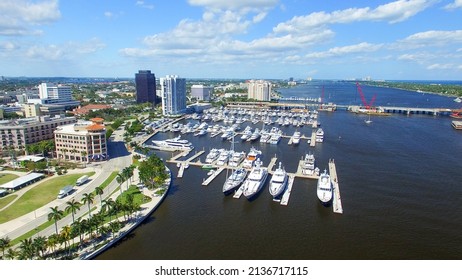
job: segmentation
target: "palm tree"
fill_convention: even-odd
[[[34,255],[34,251],[33,242],[31,238],[27,238],[29,239],[25,239],[20,242],[20,258],[23,259],[33,259]]]
[[[48,221],[54,220],[56,232],[57,235],[58,233],[57,221],[63,218],[64,214],[64,212],[63,211],[58,209],[58,206],[54,207],[50,207],[51,213],[48,214]]]
[[[87,157],[87,152],[86,151],[82,151],[81,154],[81,156],[84,162],[86,168],[87,159],[86,155]]]
[[[6,250],[9,246],[10,248],[10,242],[11,242],[10,238],[6,236],[6,237],[1,238],[0,241],[0,247],[2,250],[2,256],[4,256],[5,248]]]
[[[44,257],[44,252],[46,251],[47,247],[47,238],[43,236],[39,236],[33,239],[33,246],[35,251],[38,256]]]
[[[84,193],[81,200],[83,204],[87,204],[89,213],[89,218],[91,218],[91,210],[90,206],[94,201],[94,193]]]
[[[121,228],[121,224],[117,219],[116,221],[110,222],[109,225],[110,232],[112,233],[112,239],[114,239],[114,233],[118,232]]]
[[[76,161],[76,157],[77,149],[73,148],[72,148],[70,151],[73,156],[73,160]]]
[[[81,203],[77,201],[75,201],[75,199],[70,200],[72,201],[67,201],[66,204],[68,205],[65,209],[66,212],[71,212],[72,214],[72,221],[75,222],[75,218],[74,216],[77,211],[80,210]]]
[[[123,173],[118,173],[116,177],[116,180],[119,185],[120,191],[121,195],[122,193],[122,186],[121,186],[122,184],[125,180]]]
[[[58,234],[50,234],[52,235],[48,236],[47,242],[47,246],[52,249],[53,253],[55,253],[55,248],[59,241]]]
[[[99,186],[95,188],[95,194],[99,195],[100,199],[100,205],[102,209],[102,195],[104,192],[103,188],[100,186]]]
[[[18,254],[14,249],[10,248],[7,251],[6,255],[4,255],[5,258],[11,260],[15,259],[18,255]]]
[[[112,198],[108,198],[108,199],[103,200],[102,209],[103,211],[107,211],[107,212],[109,215],[110,220],[112,220],[112,214],[114,207],[115,202]]]
[[[65,246],[65,250],[69,247],[70,249],[70,245],[69,242],[71,238],[71,227],[68,225],[67,225],[63,227],[60,233],[60,236],[64,242]]]

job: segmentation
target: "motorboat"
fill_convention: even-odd
[[[243,163],[243,167],[248,169],[252,168],[254,163],[261,154],[261,151],[256,149],[253,147],[252,147],[246,157]]]
[[[261,167],[262,163],[260,159],[258,158],[255,162],[254,166],[251,170],[246,180],[244,181],[243,186],[243,193],[246,198],[249,199],[253,198],[262,188],[266,181],[268,175],[268,171],[267,168]]]
[[[253,132],[251,136],[247,141],[255,141],[261,137],[261,136],[260,132],[258,128],[256,128],[254,132]]]
[[[222,166],[228,163],[228,161],[231,155],[231,151],[226,150],[222,150],[216,162],[216,165]]]
[[[333,194],[332,189],[332,184],[330,176],[327,172],[327,170],[324,170],[324,171],[320,176],[318,180],[317,187],[317,195],[322,204],[328,204],[332,199]]]
[[[246,155],[245,152],[241,151],[243,152],[233,152],[230,158],[229,162],[229,166],[236,167],[240,165],[238,164],[241,164],[245,158]]]
[[[221,151],[221,150],[214,148],[212,149],[211,149],[209,153],[206,157],[205,162],[209,164],[213,163],[216,159],[217,160],[220,155]]]
[[[228,177],[223,186],[223,193],[226,195],[238,188],[243,182],[244,181],[246,177],[248,172],[246,169],[242,168],[238,168],[233,171],[229,177]]]
[[[319,168],[315,167],[315,158],[313,154],[309,153],[305,155],[305,156],[301,163],[302,174],[305,175],[314,176],[318,176],[319,174]]]
[[[179,150],[190,150],[194,149],[194,148],[190,142],[184,139],[181,139],[181,136],[179,136],[171,139],[161,140],[153,140],[152,143],[154,144],[154,148],[156,148],[162,150],[168,150],[172,151]]]
[[[284,168],[283,169],[282,164],[283,163],[279,162],[279,166],[275,171],[272,176],[270,183],[269,190],[270,194],[275,198],[279,197],[284,191],[286,189],[288,181],[288,175]]]
[[[301,133],[299,131],[295,131],[292,137],[292,144],[294,145],[298,145],[300,142],[301,137]]]

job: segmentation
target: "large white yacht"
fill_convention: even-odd
[[[229,177],[228,177],[223,186],[223,192],[226,196],[228,194],[237,188],[242,184],[246,177],[248,172],[246,169],[242,168],[238,168],[233,171]]]
[[[156,148],[163,150],[169,150],[173,151],[178,150],[191,150],[194,148],[190,142],[186,140],[182,139],[181,140],[179,135],[178,137],[170,139],[162,140],[154,140],[152,141]]]
[[[206,157],[205,162],[209,164],[215,162],[213,161],[217,160],[220,155],[221,151],[221,150],[214,148],[212,148],[209,153]]]
[[[269,190],[270,194],[275,198],[279,197],[284,191],[286,189],[288,181],[288,177],[287,173],[283,167],[281,162],[279,162],[279,166],[275,171],[272,176],[270,183]]]
[[[330,176],[325,169],[324,171],[320,176],[318,180],[317,187],[317,195],[322,204],[328,204],[332,199],[332,194],[333,196],[332,189],[332,184]]]
[[[307,153],[301,163],[302,173],[303,175],[318,176],[319,174],[319,168],[315,167],[315,159],[314,154],[308,153]]]
[[[295,131],[292,137],[292,144],[294,145],[298,145],[300,141],[301,137],[301,135],[300,131]]]
[[[256,195],[262,188],[265,183],[266,180],[268,175],[268,171],[267,168],[261,167],[262,162],[258,158],[255,162],[255,165],[250,172],[246,180],[244,181],[243,186],[244,190],[243,192],[244,196],[248,199],[250,199]]]
[[[238,164],[241,164],[245,158],[246,155],[245,152],[241,151],[242,152],[232,152],[232,154],[229,160],[229,166],[236,167],[240,165]]]
[[[222,166],[228,163],[228,161],[231,155],[231,151],[227,150],[222,150],[216,162],[216,165]]]
[[[243,167],[248,169],[252,168],[254,163],[259,156],[261,155],[261,151],[256,149],[253,147],[252,147],[246,157],[243,163]]]

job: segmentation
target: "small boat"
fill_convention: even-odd
[[[270,183],[269,190],[270,194],[275,198],[279,197],[284,191],[286,189],[288,181],[288,176],[286,171],[282,168],[282,164],[283,163],[279,162],[279,167],[277,168],[272,176]]]
[[[243,167],[248,169],[252,168],[254,163],[261,154],[261,151],[256,149],[253,147],[252,147],[246,157],[243,163]]]
[[[327,170],[324,170],[324,171],[320,176],[318,180],[317,187],[317,195],[322,204],[326,205],[327,204],[332,200],[333,193],[332,192],[332,184],[330,176],[327,172]]]
[[[209,164],[215,161],[219,156],[221,152],[221,150],[214,148],[212,149],[211,149],[209,153],[206,157],[206,158],[205,162]]]
[[[201,168],[205,170],[211,170],[217,168],[215,167],[211,164],[204,164]]]
[[[462,101],[462,99],[459,97],[456,98],[452,101],[459,103],[461,103]]]
[[[228,177],[223,186],[223,193],[226,195],[238,188],[243,182],[244,181],[246,177],[248,172],[246,169],[242,168],[237,168],[239,169],[234,170],[229,177]]]
[[[370,118],[370,114],[367,120],[365,120],[366,125],[367,124],[368,124],[372,123],[372,120]]]
[[[295,131],[292,137],[292,144],[294,145],[298,145],[300,141],[301,137],[301,133],[299,131]]]

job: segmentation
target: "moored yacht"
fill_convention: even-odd
[[[297,145],[299,144],[301,137],[301,133],[299,131],[295,131],[292,137],[292,144]]]
[[[180,139],[180,136],[171,139],[161,140],[154,140],[152,141],[155,146],[154,148],[156,148],[162,150],[168,150],[172,151],[179,150],[190,150],[194,149],[194,148],[190,142],[186,140],[182,139]]]
[[[319,168],[315,167],[315,158],[313,154],[309,153],[305,155],[305,156],[301,163],[302,173],[304,175],[314,176],[318,176],[319,174]]]
[[[324,171],[320,176],[318,180],[317,187],[317,195],[322,204],[329,204],[332,199],[332,194],[333,196],[332,189],[332,184],[330,176],[325,169]]]
[[[243,163],[243,167],[248,169],[252,168],[254,163],[261,154],[261,151],[256,149],[253,147],[252,147],[246,157]]]
[[[279,166],[275,171],[272,176],[270,183],[269,190],[270,194],[275,198],[279,197],[284,191],[286,189],[288,181],[288,177],[287,173],[283,167],[281,162],[279,162]]]
[[[217,160],[216,165],[222,166],[226,164],[227,164],[231,154],[231,151],[226,150],[222,150]]]
[[[209,164],[215,162],[213,161],[217,160],[220,155],[221,151],[221,150],[214,148],[212,148],[209,153],[206,157],[205,162]]]
[[[248,172],[245,168],[239,168],[234,170],[230,176],[228,177],[223,186],[223,192],[226,196],[228,194],[237,188],[242,184],[246,177]]]
[[[245,152],[241,151],[243,152],[233,152],[229,161],[229,166],[236,167],[240,165],[238,164],[241,164],[245,158]]]
[[[243,193],[246,198],[249,199],[253,198],[262,188],[265,183],[267,178],[268,172],[267,168],[261,167],[262,162],[258,158],[255,163],[255,165],[250,172],[247,178],[244,182],[243,185],[244,189]]]

